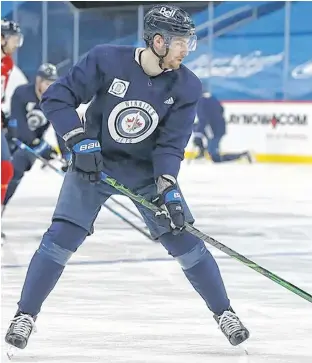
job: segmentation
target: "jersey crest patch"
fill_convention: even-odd
[[[108,93],[109,93],[115,96],[122,98],[124,97],[127,91],[130,84],[130,82],[126,81],[116,78],[115,77],[108,91]]]
[[[132,144],[141,142],[151,135],[158,125],[159,120],[159,116],[153,107],[146,102],[137,100],[131,101],[124,101],[116,105],[111,112],[108,118],[108,129],[111,136],[117,143],[128,143]]]

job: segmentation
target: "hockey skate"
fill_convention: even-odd
[[[242,323],[231,307],[228,310],[224,311],[222,315],[219,316],[214,314],[214,318],[218,324],[220,329],[227,338],[232,345],[236,346],[240,344],[249,338],[249,332],[245,326]]]
[[[36,331],[35,322],[36,318],[32,317],[31,315],[22,313],[23,312],[18,312],[13,319],[6,334],[5,339],[6,343],[12,346],[20,349],[24,349],[27,345],[31,333]]]

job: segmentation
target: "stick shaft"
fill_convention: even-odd
[[[208,243],[229,256],[239,261],[248,267],[259,273],[283,287],[296,294],[306,300],[312,303],[312,295],[275,274],[252,261],[237,252],[233,250],[189,224],[185,222],[186,229],[188,232]],[[144,199],[144,197],[135,194],[130,190],[103,172],[102,175],[102,181],[110,185],[120,192],[134,200],[147,208],[155,212],[160,210],[158,207]]]

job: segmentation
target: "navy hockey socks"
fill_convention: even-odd
[[[217,264],[212,255],[207,251],[204,258],[194,266],[187,270],[183,270],[185,275],[192,285],[197,292],[199,293],[206,303],[209,309],[216,315],[220,315],[229,308],[230,304],[220,272]]]
[[[207,249],[203,241],[189,233],[185,231],[182,233],[175,236],[171,233],[167,233],[161,236],[160,240],[163,245],[168,251],[180,264],[185,275],[194,288],[204,300],[211,311],[215,314],[219,315],[229,308],[230,304],[218,266],[215,260],[211,254]]]

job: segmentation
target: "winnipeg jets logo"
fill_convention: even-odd
[[[125,101],[117,104],[111,112],[108,118],[108,129],[111,136],[117,143],[137,143],[142,141],[151,135],[158,125],[159,117],[154,108],[149,104],[143,101],[135,100],[131,101]]]

